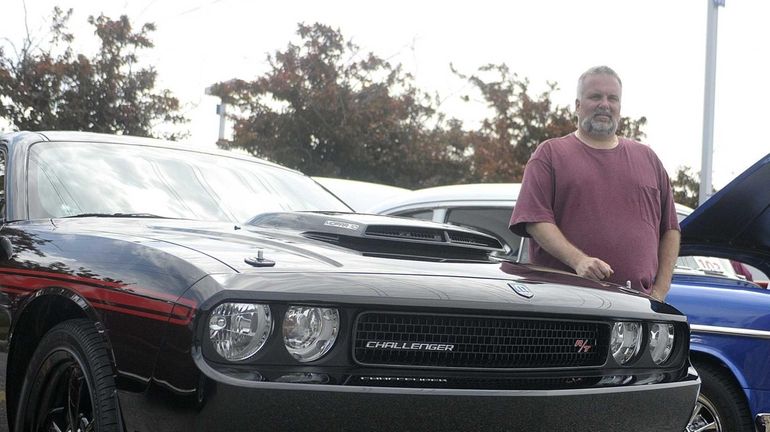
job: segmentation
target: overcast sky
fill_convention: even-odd
[[[29,33],[40,33],[48,27],[53,5],[75,9],[70,27],[86,50],[95,50],[86,17],[103,13],[113,18],[125,13],[135,25],[153,21],[158,27],[152,38],[157,46],[141,55],[159,71],[159,87],[171,89],[186,106],[192,143],[213,148],[218,132],[217,99],[203,94],[206,86],[232,78],[251,79],[267,71],[266,53],[285,48],[288,42],[297,40],[295,33],[298,22],[320,22],[340,29],[344,35],[365,50],[400,64],[415,76],[418,87],[438,94],[445,99],[440,109],[472,126],[485,115],[483,105],[463,103],[459,98],[473,89],[450,72],[449,63],[467,73],[487,63],[506,63],[512,71],[530,80],[535,90],[543,89],[546,81],[556,81],[561,89],[553,96],[559,105],[574,104],[576,79],[582,71],[593,65],[608,64],[623,78],[623,115],[648,118],[646,142],[655,150],[672,176],[683,164],[699,170],[701,160],[707,0],[608,0],[418,1],[392,0],[385,2],[314,0],[265,2],[248,0],[188,0],[76,1],[26,0]],[[719,188],[770,151],[764,128],[770,119],[770,82],[768,68],[770,2],[758,0],[727,0],[726,6],[719,9],[717,85],[714,146],[714,186]],[[25,34],[23,1],[3,0],[0,37],[20,43]]]

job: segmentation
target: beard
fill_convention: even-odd
[[[590,116],[582,119],[580,119],[580,124],[583,130],[590,134],[597,135],[610,136],[616,133],[618,125],[609,112],[597,111]],[[608,121],[600,121],[595,118],[600,115],[607,116]]]

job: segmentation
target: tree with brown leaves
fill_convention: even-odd
[[[19,50],[9,41],[0,50],[0,114],[19,130],[73,130],[150,136],[154,136],[153,127],[161,123],[176,124],[187,120],[179,113],[180,103],[168,90],[155,90],[156,71],[153,67],[140,68],[138,52],[154,47],[149,35],[156,28],[152,23],[144,24],[137,33],[126,16],[113,20],[103,15],[88,18],[102,44],[93,58],[73,51],[74,36],[67,31],[67,23],[72,13],[71,9],[65,12],[57,7],[54,11],[51,28],[51,40],[43,47],[28,34]],[[165,137],[175,138],[173,134]]]
[[[308,25],[300,24],[297,32],[300,42],[268,56],[270,71],[253,81],[232,80],[214,85],[211,92],[242,111],[234,116],[234,140],[224,146],[244,149],[250,153],[300,170],[310,175],[336,177],[377,182],[407,187],[417,187],[454,182],[467,171],[463,134],[457,121],[445,121],[433,108],[434,100],[413,85],[411,76],[372,53],[365,54],[353,43],[345,41],[340,31],[321,24]]]
[[[693,173],[691,168],[687,166],[680,166],[675,176],[671,180],[674,193],[674,198],[675,202],[685,205],[694,209],[699,206],[699,196],[700,182],[698,177],[698,173]],[[715,188],[712,192],[716,192]]]

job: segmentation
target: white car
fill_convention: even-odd
[[[389,199],[411,192],[410,189],[387,185],[346,179],[323,177],[311,177],[327,190],[336,196],[357,212],[361,212],[370,207]]]
[[[421,189],[397,196],[389,200],[365,209],[369,213],[409,217],[471,227],[496,237],[506,247],[506,255],[514,257],[521,262],[528,262],[526,241],[509,230],[508,223],[521,187],[520,183],[482,183],[444,186]],[[694,271],[700,273],[734,278],[738,277],[729,260],[710,257],[689,256],[679,258],[677,265],[679,272]],[[687,206],[676,204],[677,215],[680,221],[690,214],[693,210]]]
[[[404,194],[366,209],[366,213],[383,214],[408,217],[474,227],[478,230],[497,237],[506,248],[507,255],[517,256],[520,246],[521,238],[508,230],[507,225],[521,185],[517,183],[485,183],[444,186],[421,189]]]

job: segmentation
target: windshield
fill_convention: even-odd
[[[52,218],[91,214],[145,214],[163,217],[236,222],[243,222],[260,213],[278,211],[351,211],[348,207],[309,178],[296,172],[254,161],[183,150],[121,144],[91,143],[37,143],[30,148],[28,178],[29,218]]]

